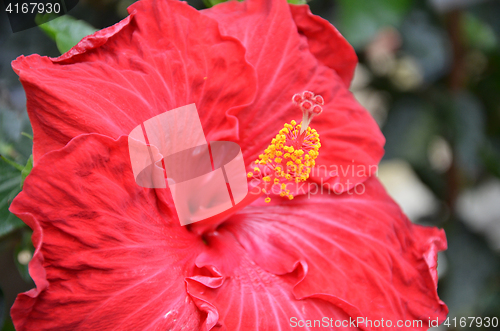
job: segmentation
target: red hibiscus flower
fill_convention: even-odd
[[[383,137],[367,112],[358,105],[347,89],[357,61],[353,50],[329,23],[311,14],[307,6],[290,6],[284,1],[249,0],[243,3],[232,1],[199,13],[183,2],[144,0],[129,7],[130,17],[89,37],[57,59],[31,55],[12,62],[25,88],[34,132],[34,168],[10,209],[32,228],[35,253],[29,267],[37,288],[19,295],[11,311],[16,330],[287,330],[320,319],[329,329],[392,329],[379,321],[421,320],[412,329],[427,329],[429,319],[444,318],[448,310],[437,296],[436,252],[447,248],[443,231],[411,224],[375,178],[366,171],[326,171],[313,174],[308,181],[323,185],[341,183],[344,193],[335,195],[326,189],[320,194],[298,195],[292,200],[277,198],[267,205],[262,197],[242,209],[224,214],[208,227],[201,221],[190,228],[180,226],[168,189],[147,189],[137,186],[132,173],[126,136],[135,126],[160,113],[195,102],[208,140],[230,140],[239,143],[248,166],[264,151],[284,123],[300,119],[300,112],[290,101],[295,93],[307,90],[324,96],[323,114],[311,123],[320,135],[322,148],[316,160],[316,166],[365,167],[377,164],[383,153]],[[363,186],[363,194],[351,194],[354,185]],[[355,326],[345,323],[350,320],[365,321]]]

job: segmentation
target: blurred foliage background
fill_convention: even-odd
[[[355,48],[360,60],[351,89],[360,103],[366,107],[377,121],[387,139],[386,154],[380,166],[379,176],[390,193],[414,222],[445,228],[450,248],[439,256],[439,293],[450,309],[450,317],[500,317],[500,18],[500,0],[313,0],[309,2],[312,11],[333,23]],[[31,130],[25,107],[24,91],[9,63],[19,55],[35,53],[50,56],[58,56],[87,34],[115,23],[127,15],[126,9],[134,0],[82,0],[69,14],[38,27],[15,33],[11,32],[5,12],[0,14],[0,162],[0,330],[13,330],[9,310],[17,294],[34,286],[27,271],[27,265],[32,255],[31,230],[7,210],[10,202],[21,189],[23,177],[30,170]],[[201,9],[224,0],[189,0],[190,5]],[[453,324],[448,327],[440,326],[441,330],[473,330],[477,327],[455,328]],[[296,4],[302,0],[290,0]]]

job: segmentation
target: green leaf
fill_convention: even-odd
[[[37,16],[36,21],[41,29],[51,38],[55,41],[58,48],[61,53],[65,53],[78,43],[83,38],[97,31],[97,30],[85,21],[75,19],[73,16],[65,15],[51,20],[47,22],[48,16]]]
[[[16,331],[11,320],[9,319],[11,318],[7,319],[1,330],[4,331]]]
[[[0,238],[20,228],[22,228],[26,226],[26,224],[16,216],[13,214],[9,212],[7,218],[0,220]]]
[[[21,174],[22,179],[21,182],[21,186],[23,185],[26,178],[30,173],[33,167],[33,155],[31,155],[28,160],[26,166],[22,169]]]
[[[28,115],[25,109],[21,110],[15,110],[2,106],[2,98],[11,99],[15,98],[11,94],[8,89],[4,89],[0,88],[5,95],[0,97],[0,154],[20,164],[24,164],[29,156],[32,152],[32,142],[24,138],[27,134],[31,139],[32,130]],[[4,163],[1,160],[0,163]]]
[[[22,135],[28,138],[33,141],[33,136],[25,132],[21,132],[21,136]]]
[[[494,30],[486,23],[480,20],[476,17],[471,14],[468,14],[464,16],[463,32],[469,45],[476,48],[486,51],[494,51],[497,46],[497,39]]]
[[[226,2],[226,0],[203,0],[203,2],[205,5],[205,6],[209,8],[216,5],[220,3]]]
[[[14,214],[10,213],[8,209],[13,199],[21,191],[21,181],[22,179],[18,171],[12,168],[7,164],[2,162],[0,165],[0,237],[4,236],[21,227],[26,225],[18,218]]]
[[[401,23],[405,15],[409,10],[413,2],[412,0],[338,0],[339,9],[335,22],[340,31],[355,48],[361,48],[374,37],[378,30],[387,26],[391,26],[398,27]]]
[[[21,171],[25,168],[23,166],[7,158],[2,155],[0,155],[0,159],[2,160],[9,165],[16,169],[20,171]]]

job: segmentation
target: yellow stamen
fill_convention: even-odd
[[[296,121],[291,121],[290,124],[286,123],[277,136],[272,140],[270,145],[265,150],[264,154],[259,155],[259,159],[254,162],[257,164],[264,164],[273,171],[272,175],[263,177],[262,180],[267,183],[280,184],[280,196],[293,199],[293,195],[286,190],[286,183],[299,183],[307,180],[315,163],[314,161],[318,156],[318,151],[321,146],[318,133],[314,129],[308,128],[303,134],[299,134],[301,125],[297,125]],[[264,172],[256,167],[252,176],[256,176]]]
[[[309,178],[312,169],[315,165],[315,161],[319,154],[318,152],[321,145],[318,132],[309,126],[313,117],[322,113],[325,102],[321,96],[308,91],[294,95],[292,100],[302,111],[302,122],[298,124],[295,120],[285,124],[271,141],[271,143],[258,158],[254,163],[256,166],[253,173],[248,173],[248,177],[262,180],[264,183],[262,191],[268,195],[273,192],[274,185],[278,185],[279,189],[279,195],[292,200],[293,196],[287,188],[287,184],[292,183],[299,183],[305,181]],[[267,197],[264,201],[270,202],[271,198]]]

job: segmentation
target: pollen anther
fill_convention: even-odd
[[[263,181],[264,185],[261,191],[267,195],[265,202],[269,203],[272,199],[268,196],[273,193],[292,200],[294,197],[287,188],[287,184],[304,182],[309,178],[312,169],[315,165],[315,160],[319,155],[318,151],[321,146],[319,135],[316,130],[308,127],[313,117],[320,114],[323,110],[324,101],[323,97],[308,91],[293,96],[292,101],[302,110],[303,114],[302,122],[298,124],[294,119],[289,123],[285,123],[283,127],[271,141],[271,143],[258,158],[254,163],[255,164],[254,171],[248,173],[248,177]],[[277,187],[280,192],[275,192]]]
[[[261,166],[260,168],[256,166],[253,173],[249,173],[249,177],[253,177],[261,180],[266,183],[263,192],[268,195],[266,202],[270,201],[269,195],[271,192],[278,194],[282,197],[287,197],[291,200],[293,196],[287,188],[287,183],[299,183],[307,180],[311,172],[311,167],[314,166],[314,161],[317,157],[320,144],[319,136],[315,130],[306,130],[301,134],[299,133],[300,127],[294,120],[284,125],[288,133],[276,135],[276,137],[254,163]],[[270,187],[275,185],[279,192]],[[265,171],[262,165],[266,168],[271,171]]]

